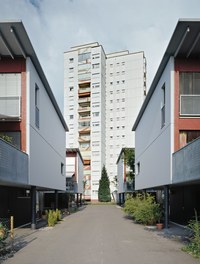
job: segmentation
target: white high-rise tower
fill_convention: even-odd
[[[105,163],[106,168],[111,182],[117,173],[116,162],[122,147],[134,147],[134,137],[131,129],[144,98],[146,90],[145,78],[146,74],[146,64],[143,52],[133,53],[126,51],[106,55],[102,47],[97,42],[73,47],[69,51],[64,54],[64,92],[65,118],[69,128],[67,135],[67,148],[79,148],[83,157],[84,162],[85,192],[85,199],[98,200],[98,194],[99,180],[101,177],[101,169]],[[111,191],[113,189],[111,184]]]

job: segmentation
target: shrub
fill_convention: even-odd
[[[195,220],[191,220],[189,223],[188,227],[192,230],[193,234],[193,236],[189,244],[184,247],[183,246],[183,251],[187,252],[194,256],[195,257],[200,258],[200,221],[198,221],[198,219],[196,211],[195,212]]]
[[[160,205],[155,202],[155,197],[149,194],[137,194],[135,198],[128,198],[125,203],[124,211],[131,216],[138,222],[147,225],[152,225],[159,221],[161,216],[161,212]]]
[[[135,218],[134,216],[135,212],[139,206],[141,202],[141,196],[142,196],[141,194],[137,194],[136,197],[127,196],[127,198],[125,202],[124,209],[125,213],[126,213],[130,216],[134,218]]]
[[[57,216],[56,211],[50,210],[49,210],[47,215],[47,219],[48,225],[50,227],[56,226],[55,225],[57,222]]]
[[[56,209],[55,213],[56,211],[56,217],[57,221],[61,221],[62,217],[62,215],[61,210]]]

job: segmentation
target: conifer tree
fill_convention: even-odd
[[[109,180],[105,166],[105,164],[102,169],[101,179],[99,181],[98,198],[100,202],[109,202],[111,201],[110,188],[110,184]]]

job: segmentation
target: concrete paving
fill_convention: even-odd
[[[8,259],[3,262],[5,264],[59,264],[134,264],[167,264],[171,263],[182,264],[191,264],[200,263],[200,261],[181,251],[182,244],[169,238],[164,237],[161,233],[149,231],[145,230],[142,225],[134,224],[133,221],[126,217],[121,209],[113,205],[90,205],[76,213],[72,214],[67,217],[53,228],[44,228],[34,231],[23,229],[16,232],[15,246],[18,246],[18,250],[13,257]]]

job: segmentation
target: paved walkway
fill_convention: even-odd
[[[84,209],[65,218],[62,223],[57,225],[52,229],[46,228],[35,231],[22,230],[17,232],[18,239],[15,239],[20,250],[12,257],[2,263],[7,264],[65,264],[140,264],[167,264],[171,263],[182,264],[191,264],[200,263],[200,261],[193,258],[180,250],[182,244],[171,239],[160,236],[155,232],[144,230],[144,226],[134,224],[132,220],[126,218],[122,210],[115,206],[95,205],[90,205]]]

